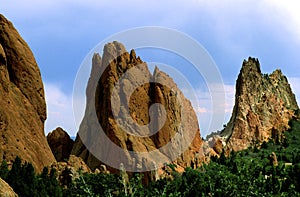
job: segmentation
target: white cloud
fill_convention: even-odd
[[[45,83],[45,92],[47,107],[47,119],[45,124],[45,128],[46,134],[58,127],[61,127],[68,132],[70,136],[75,136],[76,131],[75,128],[73,112],[72,103],[72,96],[70,95],[65,94],[58,85],[50,83]]]
[[[221,105],[225,106],[224,111],[221,111],[217,108],[214,112],[213,107],[212,94],[215,94],[210,92],[206,89],[200,88],[193,90],[193,93],[185,88],[181,89],[184,95],[190,100],[197,115],[200,128],[201,136],[205,137],[209,133],[219,130],[223,128],[223,124],[226,124],[231,116],[232,111],[234,103],[235,90],[235,86],[227,84],[221,85],[213,85],[214,89],[212,90],[218,93],[224,90],[225,97],[225,101],[220,97],[216,104],[221,106]],[[211,122],[214,114],[217,120],[222,123],[219,125]],[[196,95],[190,95],[194,93]],[[225,119],[223,119],[224,117],[225,115]]]
[[[207,108],[203,107],[200,107],[196,109],[196,113],[202,114],[203,113],[207,113],[208,112]]]
[[[300,7],[300,3],[299,1],[291,0],[284,0],[286,1],[278,0],[266,0],[264,1],[267,7],[269,6],[273,8],[273,13],[277,15],[277,19],[278,19],[282,20],[280,22],[289,29],[292,34],[294,34],[298,41],[300,41],[300,11],[299,13]]]

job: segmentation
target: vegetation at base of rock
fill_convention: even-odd
[[[35,174],[34,168],[31,163],[26,162],[22,164],[21,158],[16,157],[10,171],[5,161],[3,161],[0,167],[0,174],[1,178],[7,182],[14,190],[19,196],[29,197],[34,196],[62,196],[62,190],[57,180],[56,170],[51,168],[50,173],[48,168],[44,168],[41,174]]]
[[[55,170],[45,168],[41,174],[35,174],[32,165],[26,162],[22,164],[21,159],[17,157],[10,170],[9,170],[5,161],[0,165],[0,175],[14,190],[20,196],[116,196],[278,196],[295,196],[300,195],[300,151],[299,147],[300,135],[300,121],[290,121],[291,129],[285,133],[285,142],[282,144],[271,140],[263,145],[257,145],[240,152],[232,152],[228,158],[221,154],[220,158],[215,157],[211,158],[211,162],[197,169],[186,168],[185,172],[181,174],[173,171],[173,180],[165,179],[161,179],[146,186],[142,185],[142,176],[136,173],[130,180],[125,190],[120,176],[115,174],[102,174],[80,173],[80,176],[73,181],[65,177],[69,182],[63,184],[59,184]],[[276,154],[278,162],[275,166],[269,158],[273,151]]]

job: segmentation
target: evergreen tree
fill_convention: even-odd
[[[15,159],[11,169],[8,175],[7,179],[7,183],[13,188],[16,193],[20,195],[20,193],[22,193],[23,186],[21,172],[21,159],[17,156]]]
[[[8,166],[6,160],[2,160],[2,162],[0,168],[0,177],[4,180],[6,180],[8,176],[9,172]]]
[[[69,187],[71,185],[72,181],[72,173],[70,169],[66,166],[64,170],[62,172],[60,176],[60,179],[63,186]]]

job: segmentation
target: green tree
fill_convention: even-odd
[[[5,180],[7,179],[9,172],[8,166],[6,160],[2,160],[0,168],[0,177]]]
[[[62,172],[60,176],[61,184],[64,186],[69,187],[71,185],[72,181],[72,173],[70,169],[66,166],[64,170]]]

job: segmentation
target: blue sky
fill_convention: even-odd
[[[58,126],[62,127],[74,136],[76,132],[72,109],[72,90],[77,71],[88,52],[100,42],[109,36],[123,30],[143,26],[159,26],[171,28],[185,33],[192,37],[202,44],[210,54],[219,68],[225,84],[226,98],[226,118],[229,118],[233,103],[235,82],[243,60],[251,56],[259,58],[263,72],[269,73],[278,68],[287,76],[299,101],[300,95],[300,11],[300,3],[296,1],[265,0],[255,1],[245,0],[239,1],[227,0],[219,1],[189,0],[183,1],[175,0],[153,1],[139,0],[113,1],[105,0],[45,0],[41,1],[29,0],[18,1],[14,0],[7,1],[0,0],[0,13],[4,14],[15,26],[31,48],[39,65],[45,85],[48,113],[45,131],[47,133]],[[209,94],[205,88],[199,88],[198,93],[202,95],[200,99],[201,107],[196,109],[200,123],[201,133],[204,137],[207,132],[207,123],[210,112],[207,101]],[[140,51],[144,60],[151,61],[151,57]],[[216,128],[222,128],[222,125],[216,125]]]

